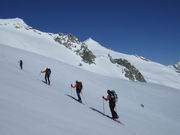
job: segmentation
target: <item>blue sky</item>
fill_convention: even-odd
[[[23,19],[29,25],[42,31],[56,33],[60,32],[67,33],[71,33],[77,36],[80,40],[84,40],[90,37],[107,47],[120,52],[130,54],[137,54],[158,62],[165,64],[173,64],[180,60],[180,1],[176,0],[106,0],[38,0],[1,0],[0,7],[0,18],[11,18],[18,17]]]

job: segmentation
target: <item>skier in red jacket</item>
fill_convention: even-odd
[[[78,96],[78,101],[82,103],[81,97],[80,94],[82,90],[82,82],[78,81],[77,80],[74,86],[71,84],[72,89],[73,88],[76,88],[77,98]]]

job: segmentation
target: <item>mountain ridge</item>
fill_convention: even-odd
[[[32,52],[49,57],[54,59],[59,60],[77,67],[93,72],[107,76],[120,78],[127,80],[147,82],[156,83],[180,89],[180,85],[176,83],[180,80],[180,79],[177,73],[167,67],[163,65],[149,60],[143,57],[135,55],[130,55],[117,52],[110,49],[106,48],[96,41],[91,38],[84,41],[80,41],[77,37],[71,34],[65,34],[61,33],[57,34],[42,32],[33,28],[29,26],[20,18],[14,19],[6,19],[8,20],[0,19],[0,43],[2,44]],[[114,63],[110,59],[109,55],[114,59],[123,61]],[[138,71],[142,76],[138,77],[134,71]],[[171,83],[164,83],[168,80]],[[18,23],[18,27],[16,26]],[[138,79],[143,78],[145,79]]]

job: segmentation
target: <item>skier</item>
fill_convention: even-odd
[[[103,96],[102,98],[107,101],[109,101],[109,105],[112,116],[112,119],[118,119],[119,117],[115,111],[114,109],[115,109],[116,104],[117,96],[115,92],[116,91],[113,91],[107,90],[107,94],[108,94],[106,98]]]
[[[76,79],[76,84],[73,86],[71,83],[71,88],[76,88],[76,91],[78,99],[78,100],[81,104],[82,102],[80,94],[82,90],[83,86],[82,87],[82,82],[81,81],[77,81]]]
[[[46,68],[43,72],[42,70],[41,73],[45,73],[45,83],[49,85],[50,85],[50,81],[49,77],[50,79],[51,69],[50,68]]]
[[[21,60],[18,62],[21,70],[23,69],[23,61]]]

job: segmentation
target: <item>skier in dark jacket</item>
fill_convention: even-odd
[[[80,95],[82,88],[82,82],[78,81],[76,81],[76,83],[73,87],[72,83],[71,86],[72,88],[76,88],[77,98],[78,96],[78,101],[82,103],[81,96]]]
[[[23,68],[23,61],[21,59],[19,62],[20,69],[22,70]]]
[[[41,73],[45,73],[45,83],[49,85],[50,85],[50,79],[51,69],[50,68],[46,68],[43,72],[42,70]]]
[[[119,117],[115,111],[114,108],[115,110],[116,102],[113,96],[112,95],[111,91],[109,90],[107,90],[107,95],[108,93],[107,97],[105,97],[103,96],[102,98],[107,101],[109,101],[109,105],[112,116],[112,119],[118,119]]]

